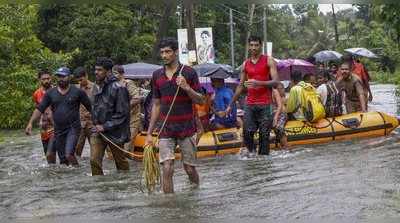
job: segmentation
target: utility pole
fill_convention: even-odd
[[[235,62],[234,53],[235,55],[234,46],[234,35],[233,24],[234,26],[233,21],[233,11],[231,7],[230,10],[230,24],[229,22],[230,27],[230,31],[231,45],[231,65],[234,70],[235,68]]]
[[[247,32],[246,44],[245,59],[247,59],[248,58],[249,48],[248,40],[251,34],[252,25],[253,21],[253,19],[255,8],[255,4],[251,4],[249,7],[249,22]]]
[[[194,19],[194,11],[193,0],[184,0],[185,15],[185,22],[188,35],[188,47],[189,51],[196,50],[195,30]]]
[[[336,40],[335,48],[338,43],[339,41],[338,29],[337,25],[337,21],[334,7],[334,4],[331,4],[332,10],[333,21],[334,25],[335,35],[335,42]]]
[[[183,24],[182,20],[183,22],[184,13],[184,9],[183,5],[177,5],[178,17],[178,28],[181,29],[182,29],[183,25]]]
[[[266,6],[264,6],[263,11],[263,35],[264,33],[263,37],[264,37],[263,43],[264,41],[263,46],[263,54],[266,54],[267,52],[267,21],[266,10],[267,10]]]
[[[161,16],[160,21],[156,36],[156,41],[154,45],[153,44],[152,58],[152,62],[155,63],[158,61],[159,52],[158,45],[161,39],[167,35],[168,27],[168,20],[172,13],[176,7],[175,2],[172,0],[164,0],[162,17]]]

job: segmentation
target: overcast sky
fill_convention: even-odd
[[[319,4],[319,10],[325,14],[332,11],[331,4]],[[345,9],[352,8],[352,4],[334,4],[335,10],[335,12]]]

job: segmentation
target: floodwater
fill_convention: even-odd
[[[235,219],[244,218],[268,220],[299,219],[316,219],[348,218],[361,220],[366,219],[396,217],[400,215],[400,137],[397,132],[388,137],[340,142],[328,144],[297,147],[292,152],[276,151],[269,158],[257,158],[244,160],[235,155],[201,160],[198,169],[201,181],[200,187],[196,189],[190,185],[180,163],[177,162],[174,180],[176,193],[172,195],[165,195],[159,192],[149,195],[141,191],[140,181],[141,163],[131,161],[131,171],[127,174],[115,172],[114,162],[104,160],[106,176],[90,176],[89,151],[86,147],[79,168],[46,165],[38,135],[29,137],[13,132],[14,136],[5,136],[5,141],[0,146],[0,221],[5,222],[16,220],[34,221],[59,218],[117,219],[160,218],[193,220],[201,218],[210,219]],[[375,97],[370,108],[396,115],[400,114],[400,104],[395,95],[395,86],[391,85],[372,85]]]

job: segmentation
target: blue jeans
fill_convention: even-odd
[[[272,115],[272,105],[246,105],[245,109],[244,120],[243,132],[244,138],[244,142],[246,146],[250,152],[256,152],[256,145],[254,141],[254,135],[258,129],[259,135],[259,149],[258,153],[261,155],[269,155],[270,151],[270,147],[269,138],[272,127],[273,116]]]
[[[78,163],[75,156],[75,149],[81,129],[79,128],[70,127],[70,128],[64,130],[60,132],[56,132],[55,137],[56,137],[55,141],[55,145],[60,159],[60,163],[75,165],[78,165]]]
[[[56,162],[56,154],[55,141],[55,137],[53,136],[46,140],[42,140],[42,143],[47,162],[49,163],[47,164],[55,164]],[[61,158],[59,153],[60,163],[62,162]]]

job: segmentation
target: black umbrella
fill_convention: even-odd
[[[152,78],[152,76],[153,72],[163,67],[159,65],[144,63],[140,62],[138,63],[134,63],[123,65],[124,70],[125,74],[124,76],[127,78],[134,79],[148,79]]]
[[[219,76],[226,76],[225,78],[229,77],[232,75],[233,71],[232,67],[230,65],[222,64],[204,63],[206,64],[202,64],[193,66],[197,73],[200,77],[207,77],[212,75],[216,73],[218,73]]]
[[[230,65],[220,64],[213,64],[210,63],[206,64],[202,64],[193,66],[199,76],[199,80],[202,86],[203,87],[210,93],[214,91],[213,87],[211,85],[211,78],[216,78],[225,79],[225,84],[228,86],[235,86],[237,85],[239,81],[237,79],[231,78],[233,71],[232,67]]]

